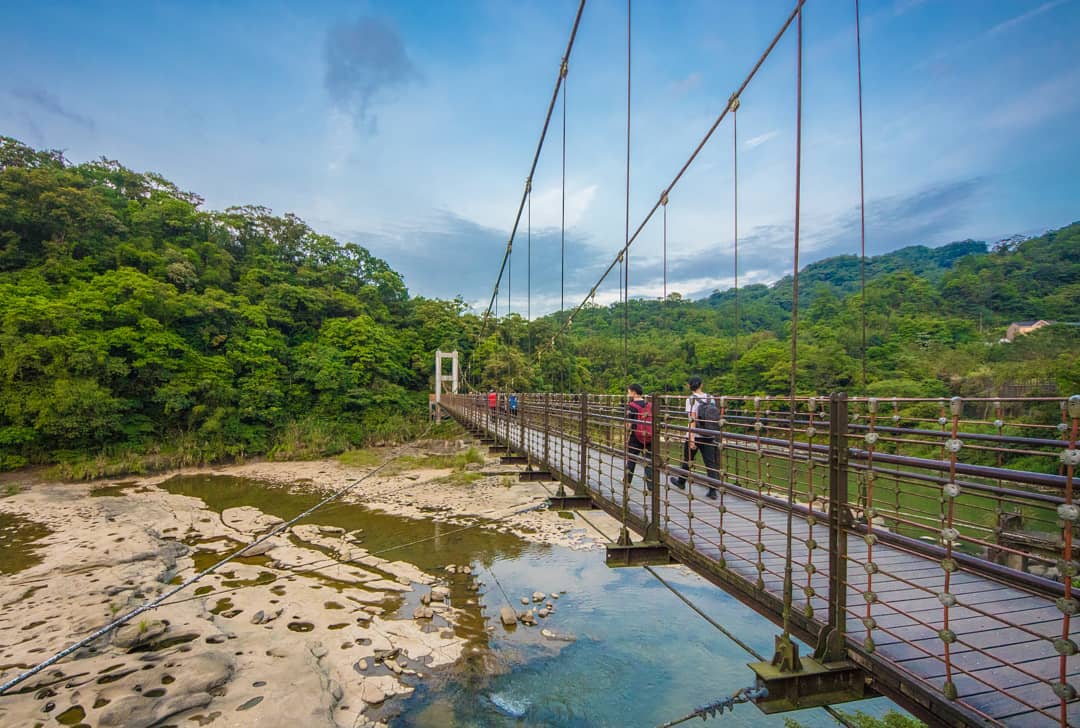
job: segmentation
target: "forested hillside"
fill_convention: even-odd
[[[918,245],[867,259],[865,379],[868,393],[895,396],[997,395],[1004,391],[1022,392],[1034,383],[1039,393],[1051,388],[1066,394],[1080,392],[1080,327],[1061,323],[1006,344],[998,343],[1010,322],[1027,318],[1080,323],[1080,222],[1038,238],[996,246],[988,253],[984,243],[966,241],[931,249]],[[626,361],[624,366],[622,306],[590,306],[577,314],[563,342],[550,354],[550,338],[562,328],[557,314],[526,327],[520,319],[503,320],[498,332],[483,343],[479,360],[480,382],[505,388],[552,387],[557,389],[619,391],[629,379],[639,381],[649,390],[681,390],[689,374],[702,374],[713,391],[742,393],[786,393],[789,381],[792,281],[789,276],[770,286],[758,285],[715,293],[705,300],[630,300]],[[802,392],[863,391],[861,264],[856,256],[843,256],[812,263],[801,272],[798,386]],[[541,353],[539,359],[521,354],[529,350]]]
[[[200,462],[230,456],[280,452],[283,456],[338,450],[401,427],[404,413],[424,413],[434,348],[463,346],[475,337],[473,317],[463,317],[463,303],[410,298],[399,275],[362,247],[318,235],[295,216],[278,217],[257,206],[214,212],[200,210],[201,199],[155,174],[138,174],[110,160],[70,166],[59,153],[35,151],[10,138],[0,138],[0,468],[35,462],[77,461],[91,455],[111,460],[156,452],[164,463]]]
[[[680,390],[689,374],[702,374],[713,392],[784,393],[788,380],[792,282],[750,286],[737,292],[725,290],[703,300],[631,301],[625,361],[621,307],[588,307],[575,318],[569,333],[548,347],[562,326],[559,313],[526,322],[516,314],[489,325],[479,343],[480,321],[462,302],[410,297],[399,275],[363,247],[317,234],[298,218],[251,206],[207,212],[199,198],[155,174],[134,172],[111,160],[70,165],[59,152],[37,150],[0,136],[0,470],[35,463],[61,463],[69,474],[88,475],[257,455],[297,457],[334,453],[375,439],[401,436],[425,416],[435,348],[460,351],[473,387],[525,390],[620,391],[633,379],[651,390]],[[1035,380],[1064,394],[1080,392],[1080,326],[1055,325],[1005,345],[998,343],[1009,322],[1025,318],[1080,322],[1080,223],[1039,238],[994,247],[969,240],[937,248],[911,247],[867,260],[865,373],[869,392],[884,395],[990,394]],[[811,264],[801,274],[798,386],[804,393],[862,389],[862,330],[859,259],[848,255]]]

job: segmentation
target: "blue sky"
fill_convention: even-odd
[[[489,2],[93,2],[7,3],[0,31],[5,70],[0,76],[0,132],[39,147],[61,148],[76,162],[106,155],[136,169],[156,171],[205,197],[209,208],[251,203],[298,214],[320,231],[365,245],[400,271],[413,294],[487,302],[518,203],[577,1]],[[1080,220],[1080,62],[1080,0],[864,0],[862,7],[868,252],[1041,231]],[[641,220],[720,111],[793,5],[789,2],[635,1],[634,8],[630,227]],[[624,236],[626,2],[589,0],[570,65],[567,101],[567,305],[576,304],[615,255]],[[854,8],[847,0],[808,0],[805,11],[802,262],[859,250]],[[795,39],[793,31],[779,45],[742,98],[739,121],[740,282],[770,282],[790,272],[792,257]],[[668,289],[697,297],[732,283],[732,127],[726,120],[671,196],[668,212]],[[560,125],[555,123],[533,182],[532,313],[559,308]],[[661,292],[661,231],[658,217],[631,250],[631,295],[654,296]],[[526,247],[523,227],[513,257],[513,309],[525,310]],[[617,275],[597,295],[601,303],[618,297]]]

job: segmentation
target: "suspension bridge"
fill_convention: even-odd
[[[735,298],[733,329],[739,335],[739,112],[744,93],[786,35],[795,34],[792,285],[789,385],[786,396],[716,396],[722,415],[716,427],[696,434],[715,437],[717,463],[700,473],[680,457],[690,429],[681,397],[651,395],[654,427],[644,451],[630,449],[626,398],[608,395],[524,392],[497,396],[452,392],[439,405],[511,461],[527,466],[521,477],[559,480],[553,507],[600,507],[622,522],[622,535],[607,548],[610,566],[685,563],[781,627],[772,659],[752,663],[763,712],[778,712],[884,694],[934,726],[1080,726],[1076,686],[1080,663],[1071,623],[1080,606],[1072,591],[1078,568],[1074,540],[1080,508],[1074,501],[1080,398],[933,398],[809,397],[797,391],[803,102],[803,16],[813,4],[798,0],[700,140],[635,228],[630,218],[633,5],[626,3],[626,201],[624,236],[610,263],[575,308],[566,306],[566,91],[572,53],[586,3],[579,2],[511,232],[462,382],[478,388],[474,352],[499,323],[500,299],[505,292],[505,314],[512,313],[511,278],[515,241],[524,233],[526,248],[526,320],[532,320],[532,195],[534,175],[560,99],[562,202],[558,331],[527,347],[538,362],[562,348],[575,316],[596,299],[602,285],[617,269],[622,320],[622,366],[630,382],[628,348],[631,248],[654,219],[662,224],[663,298],[667,299],[668,207],[678,185],[725,120],[730,120],[732,147],[732,252]],[[857,92],[862,323],[860,393],[866,393],[866,253],[861,26],[858,0],[854,0],[854,56]],[[795,637],[812,646],[812,655],[800,656]]]
[[[1070,590],[1077,552],[1071,540],[1080,510],[1072,501],[1080,400],[877,400],[870,398],[798,398],[794,418],[784,399],[718,397],[724,417],[714,435],[718,450],[717,471],[705,474],[680,463],[688,427],[681,397],[654,396],[653,448],[638,456],[627,452],[626,400],[611,395],[521,394],[515,412],[488,404],[487,395],[446,395],[441,406],[510,460],[528,465],[523,477],[557,479],[562,486],[552,505],[560,508],[597,507],[619,519],[628,530],[607,552],[611,566],[684,562],[815,649],[810,659],[783,645],[772,662],[755,667],[771,696],[759,706],[770,712],[886,695],[933,725],[1063,726],[1080,724],[1080,707],[1073,684],[1080,670],[1071,621],[1078,605]],[[1010,422],[1007,413],[1032,406],[1061,410],[1062,428]],[[995,465],[1021,455],[1048,465],[1038,472]],[[626,462],[636,461],[636,477],[625,480]],[[683,489],[670,479],[686,478]]]

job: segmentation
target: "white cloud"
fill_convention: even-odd
[[[532,196],[532,224],[534,228],[541,229],[560,228],[562,211],[562,186],[551,186],[543,189],[534,189]],[[596,184],[574,186],[568,185],[566,192],[566,227],[577,226],[584,218],[599,189]],[[524,226],[525,220],[523,215],[522,225]]]
[[[1072,111],[1080,99],[1080,70],[1070,69],[1069,71],[1043,82],[995,110],[986,117],[986,125],[992,128],[1018,130],[1036,126],[1053,117]]]
[[[1050,0],[1033,9],[998,24],[989,29],[985,35],[992,36],[1010,29],[1032,18],[1063,4],[1066,0]]]
[[[752,137],[744,142],[743,146],[748,149],[753,149],[766,143],[774,138],[779,134],[778,130],[774,130]]]

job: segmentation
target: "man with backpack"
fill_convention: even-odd
[[[652,477],[651,459],[653,416],[651,404],[644,399],[642,386],[635,383],[628,386],[627,393],[629,398],[626,415],[628,436],[626,448],[627,456],[624,472],[624,483],[628,485],[632,480],[638,459],[645,459],[644,475],[646,493],[651,489]]]
[[[687,381],[692,393],[687,399],[685,407],[689,423],[687,437],[684,447],[683,460],[680,467],[683,471],[688,471],[696,453],[700,451],[709,479],[719,480],[719,470],[717,459],[716,433],[719,429],[720,412],[714,399],[702,390],[702,381],[700,377],[694,376]],[[685,488],[686,478],[676,476],[671,478],[670,483],[680,489]],[[707,497],[713,499],[718,497],[717,489],[710,484],[708,488]]]

